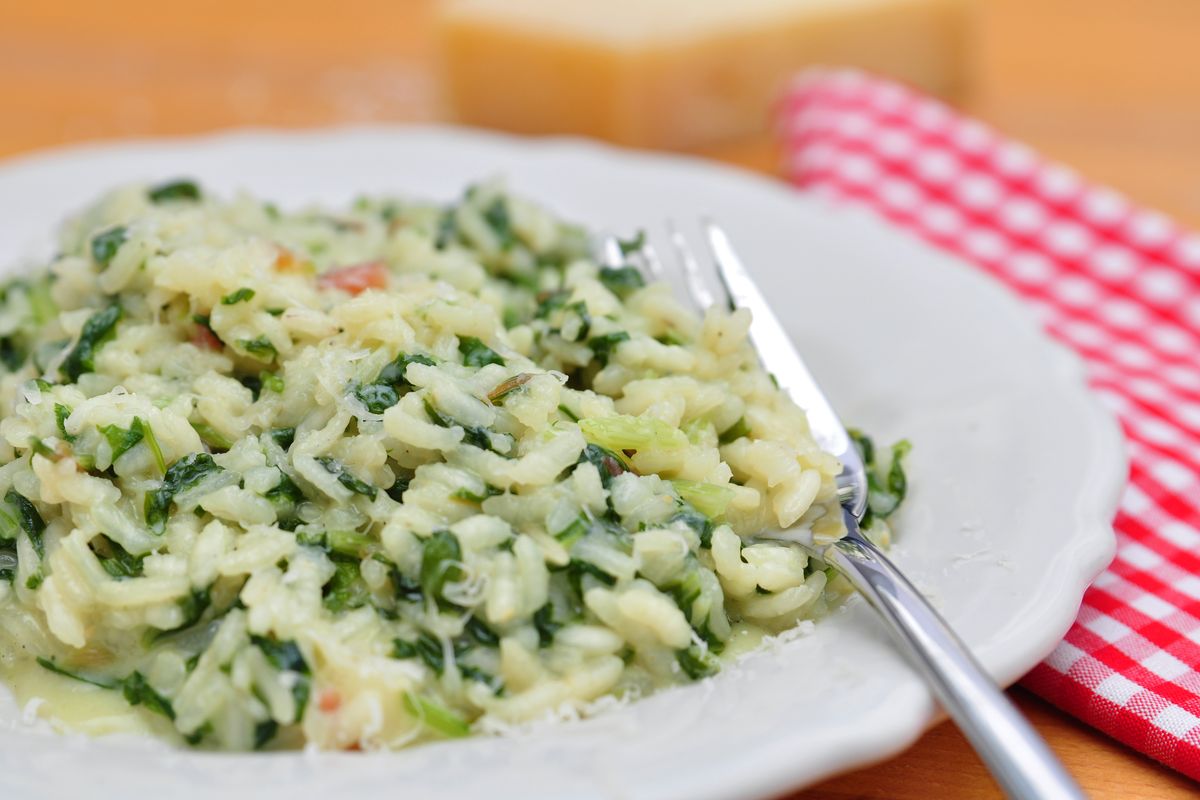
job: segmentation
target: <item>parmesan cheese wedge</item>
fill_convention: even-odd
[[[808,65],[853,66],[894,77],[941,96],[956,96],[964,85],[971,0],[444,0],[439,27],[446,98],[454,115],[462,122],[524,133],[572,133],[593,136],[631,145],[685,148],[748,135],[767,129],[772,107],[789,78]]]

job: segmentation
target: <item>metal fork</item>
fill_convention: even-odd
[[[751,310],[753,319],[748,334],[761,362],[800,408],[805,409],[813,435],[822,448],[838,457],[844,467],[836,482],[847,534],[834,544],[817,544],[808,530],[783,531],[778,537],[795,542],[843,574],[878,612],[894,641],[927,682],[944,709],[952,717],[1010,798],[1084,798],[1081,790],[1038,735],[986,673],[949,626],[902,573],[859,529],[867,506],[867,483],[863,461],[838,417],[735,252],[727,234],[715,224],[706,220],[702,226],[728,305]],[[692,301],[702,310],[716,301],[703,277],[699,260],[680,230],[668,224],[669,237]],[[628,260],[615,238],[608,236],[601,241],[599,260],[608,267],[625,266]],[[661,262],[652,246],[644,243],[637,254],[658,278]]]

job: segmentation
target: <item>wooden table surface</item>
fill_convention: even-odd
[[[334,4],[309,0],[217,0],[189,5],[133,0],[23,3],[0,0],[0,157],[65,143],[103,138],[192,133],[243,125],[310,126],[349,121],[438,119],[440,114],[433,68],[435,53],[430,30],[431,0],[341,0]],[[1143,202],[1200,227],[1200,3],[1195,0],[984,0],[975,51],[974,88],[964,105],[971,113]],[[794,797],[798,798],[991,798],[1000,794],[955,728],[942,723],[897,759],[825,782]],[[1099,798],[1167,798],[1196,796],[1196,785],[1095,732],[1018,688],[1009,692],[1092,796]],[[776,165],[770,143],[757,141],[710,149],[706,154],[769,172]]]

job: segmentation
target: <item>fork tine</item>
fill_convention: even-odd
[[[664,275],[664,269],[663,264],[654,247],[646,241],[639,250],[641,256],[652,279],[657,281],[663,279]]]
[[[600,239],[597,258],[601,266],[612,268],[617,268],[622,267],[625,261],[624,256],[617,238],[611,234],[604,234]]]
[[[716,301],[705,282],[701,273],[700,265],[682,233],[678,229],[673,222],[668,222],[669,236],[685,276],[685,281],[688,292],[696,306],[704,311]]]

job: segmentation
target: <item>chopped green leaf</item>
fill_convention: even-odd
[[[245,354],[257,360],[265,362],[271,362],[278,356],[278,350],[266,335],[261,335],[253,339],[238,339],[237,344],[239,349]]]
[[[122,455],[138,444],[144,438],[143,429],[136,417],[135,424],[128,430],[120,428],[114,424],[97,428],[106,439],[112,452],[111,461],[114,462]]]
[[[175,720],[175,713],[170,702],[152,688],[140,672],[135,671],[121,682],[122,695],[131,706],[143,705],[151,711],[162,715],[171,720]]]
[[[227,451],[232,447],[233,443],[212,426],[206,423],[198,422],[191,422],[190,424],[205,444],[215,451]]]
[[[302,719],[309,698],[311,687],[311,671],[297,644],[290,640],[281,641],[263,636],[251,635],[251,642],[261,650],[269,663],[278,670],[291,672],[297,676],[292,686],[292,693],[296,708],[294,722]]]
[[[718,517],[723,514],[734,494],[734,490],[730,486],[683,480],[673,480],[672,483],[681,498],[708,517],[713,518]]]
[[[314,459],[323,466],[327,472],[336,476],[339,483],[354,493],[366,496],[373,501],[377,495],[377,488],[357,478],[347,471],[342,463],[331,457],[319,457]]]
[[[615,453],[599,445],[589,443],[583,450],[578,463],[588,462],[594,465],[599,472],[604,488],[609,488],[613,478],[629,470],[621,457]]]
[[[115,684],[107,683],[67,669],[59,665],[55,660],[42,657],[37,657],[36,662],[43,668],[49,671],[68,678],[102,688],[107,689],[117,688]]]
[[[457,240],[458,234],[456,211],[455,207],[447,207],[439,218],[435,233],[434,242],[435,249],[442,250]]]
[[[153,456],[159,472],[165,474],[167,470],[164,456],[153,430],[149,424],[142,421],[139,417],[135,417],[132,424],[131,429],[141,432]]]
[[[653,417],[637,417],[619,414],[610,417],[581,419],[578,424],[588,441],[613,451],[635,450],[659,448],[682,448],[688,445],[687,436],[679,429]]]
[[[403,695],[403,703],[406,711],[426,726],[439,733],[450,738],[461,738],[470,734],[470,726],[463,718],[443,707],[413,692],[407,691]]]
[[[107,267],[127,238],[127,229],[123,226],[118,226],[106,230],[93,237],[91,241],[91,254],[93,260],[102,271]]]
[[[387,384],[399,392],[412,389],[413,385],[406,379],[406,370],[409,365],[416,363],[430,366],[434,366],[436,362],[428,356],[421,354],[407,354],[401,353],[381,371],[375,382],[379,384]]]
[[[33,503],[13,489],[9,489],[4,497],[5,502],[16,509],[19,527],[26,533],[39,559],[44,558],[45,550],[43,535],[46,524]]]
[[[563,627],[562,623],[553,620],[553,607],[551,603],[546,603],[533,615],[533,621],[539,637],[539,647],[546,647],[552,644],[556,632]]]
[[[464,430],[463,442],[482,449],[496,452],[490,434],[486,428],[464,425],[438,410],[427,398],[424,402],[424,407],[432,422],[441,427],[460,427]]]
[[[395,388],[385,383],[374,383],[356,388],[352,394],[373,414],[381,414],[399,402],[399,396]]]
[[[147,493],[144,505],[144,511],[147,524],[154,533],[160,534],[164,531],[171,504],[175,495],[196,485],[207,476],[222,470],[207,453],[197,453],[188,455],[174,463],[165,473],[160,487]]]
[[[148,196],[151,202],[157,204],[172,201],[198,201],[203,197],[197,183],[191,180],[182,179],[163,183],[151,188],[148,192]]]
[[[687,648],[677,651],[677,662],[685,673],[693,680],[698,680],[712,676],[719,670],[719,662],[708,650],[697,645],[693,645]]]
[[[590,527],[590,520],[586,514],[581,512],[572,522],[563,529],[553,534],[556,539],[563,544],[564,547],[569,549],[572,545],[586,534]]]
[[[173,628],[162,630],[149,630],[143,641],[147,648],[165,636],[189,629],[198,623],[211,604],[211,595],[209,589],[204,589],[193,589],[190,593],[179,600],[177,604],[183,614],[182,622]]]
[[[222,305],[229,306],[242,302],[249,301],[255,296],[256,292],[248,287],[242,287],[229,294],[222,297],[220,301]]]
[[[123,311],[120,305],[115,303],[94,314],[85,322],[77,342],[64,360],[60,368],[61,375],[70,382],[76,382],[82,374],[94,371],[95,366],[94,361],[97,350],[115,334],[116,325],[123,315]]]
[[[719,435],[719,444],[728,444],[738,439],[749,435],[750,429],[745,417],[740,417],[735,423]]]
[[[646,241],[646,234],[644,230],[638,230],[634,237],[627,240],[617,239],[617,243],[622,255],[626,256],[640,252],[645,247]]]
[[[645,282],[641,272],[636,268],[629,265],[617,268],[604,267],[600,270],[598,276],[601,283],[614,294],[623,299],[629,296],[632,292],[645,286]]]
[[[144,571],[144,556],[134,556],[127,552],[123,546],[105,536],[101,535],[92,540],[91,545],[101,565],[110,576],[119,580],[142,576]]]
[[[593,337],[587,341],[588,347],[592,349],[595,358],[602,366],[606,365],[621,342],[627,341],[631,338],[627,332],[621,331],[600,336]]]
[[[443,600],[443,590],[447,583],[455,583],[461,581],[465,576],[462,565],[462,550],[457,537],[449,531],[442,530],[435,532],[423,542],[420,576],[421,589],[426,597]]]
[[[543,294],[539,296],[538,305],[534,316],[539,319],[546,319],[555,310],[565,307],[567,301],[571,295],[571,290],[561,289]]]
[[[465,366],[477,368],[492,364],[505,365],[504,359],[497,353],[482,342],[479,338],[471,336],[460,337],[458,348],[463,357],[463,362]]]
[[[483,216],[497,237],[502,250],[507,250],[514,244],[516,240],[507,203],[503,197],[496,197],[484,211]]]
[[[71,409],[60,403],[56,403],[54,407],[56,422],[59,431],[65,441],[70,442],[74,442],[77,437],[66,432],[65,422],[71,413]]]
[[[872,440],[860,432],[851,430],[850,435],[863,459],[868,485],[868,507],[860,526],[865,530],[870,529],[875,518],[886,518],[897,510],[907,495],[907,480],[902,461],[911,449],[911,444],[906,440],[901,440],[891,447],[890,462],[885,473],[877,458],[878,454]]]
[[[262,389],[273,392],[277,394],[282,394],[285,389],[285,380],[272,372],[262,371],[259,376]]]
[[[285,428],[277,428],[270,431],[268,435],[279,447],[285,451],[289,449],[294,441],[296,431],[294,427],[289,427]]]
[[[362,607],[368,604],[370,597],[369,589],[361,577],[361,571],[358,562],[335,560],[334,565],[335,570],[333,575],[323,588],[323,604],[330,612],[337,613]]]

